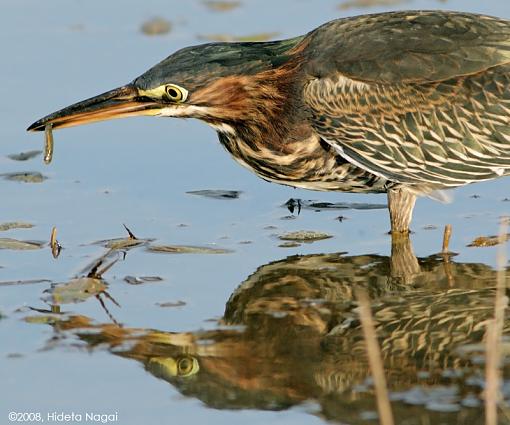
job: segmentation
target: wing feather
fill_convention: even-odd
[[[311,53],[308,70],[310,78],[304,89],[304,99],[312,112],[312,123],[317,132],[346,159],[376,175],[414,187],[417,193],[428,193],[435,190],[510,174],[510,22],[485,16],[447,12],[418,12],[414,11],[365,16],[332,22],[312,33],[308,48]],[[320,51],[317,43],[325,43],[328,47]]]

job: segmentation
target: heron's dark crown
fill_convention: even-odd
[[[147,90],[169,83],[181,85],[189,90],[200,88],[218,78],[235,75],[252,75],[278,67],[287,62],[292,56],[291,50],[304,38],[300,37],[271,42],[211,43],[184,48],[171,55],[134,80],[134,85],[140,89]]]

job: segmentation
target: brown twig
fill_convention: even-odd
[[[381,353],[379,345],[377,340],[374,322],[371,311],[369,297],[364,289],[358,289],[355,294],[359,304],[359,314],[367,350],[368,359],[373,378],[380,421],[381,425],[394,425],[393,415],[389,398]]]
[[[123,226],[128,233],[129,237],[129,239],[135,240],[139,240],[138,239],[124,223]]]

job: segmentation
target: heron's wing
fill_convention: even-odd
[[[473,74],[494,66],[510,62],[510,22],[492,17],[464,13],[435,11],[410,11],[378,14],[337,20],[326,24],[309,34],[309,73],[318,76],[327,76],[337,72],[354,80],[383,83],[418,83],[440,81],[461,75]]]
[[[510,23],[495,18],[447,12],[400,12],[336,21],[311,35],[308,47],[310,54],[307,71],[311,79],[304,88],[304,99],[312,113],[312,122],[318,133],[347,159],[366,170],[394,181],[422,187],[419,191],[459,185],[510,173],[510,65]],[[329,47],[319,53],[318,46],[324,43]]]

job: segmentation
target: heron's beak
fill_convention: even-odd
[[[132,116],[147,115],[158,115],[158,111],[163,105],[147,97],[140,96],[137,88],[130,84],[115,89],[83,101],[76,103],[51,114],[35,122],[28,127],[27,131],[40,131],[44,130],[47,124],[51,124],[53,129],[75,126],[100,121]]]

